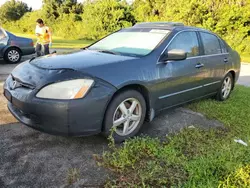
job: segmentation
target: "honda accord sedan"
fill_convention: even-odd
[[[16,36],[0,27],[0,58],[4,58],[5,61],[9,63],[18,63],[23,55],[29,55],[35,53],[35,49],[34,47],[33,40],[28,38],[20,37]]]
[[[230,48],[226,42],[216,35],[206,30],[194,27],[187,27],[180,23],[168,22],[154,22],[152,23],[139,23],[132,27],[123,29],[113,33],[91,45],[74,53],[61,55],[55,54],[29,60],[16,67],[6,81],[4,87],[4,94],[8,101],[8,107],[10,111],[19,121],[28,126],[47,133],[63,135],[80,136],[102,133],[108,136],[112,130],[115,141],[120,142],[137,134],[145,121],[151,121],[160,111],[198,99],[212,96],[221,101],[228,99],[239,76],[240,70],[240,58],[237,52]]]

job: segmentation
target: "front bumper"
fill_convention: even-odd
[[[103,119],[107,105],[112,96],[114,92],[114,88],[108,86],[102,83],[96,84],[96,86],[92,88],[85,98],[76,100],[60,100],[40,99],[35,97],[36,91],[29,89],[21,87],[13,90],[9,87],[12,81],[10,76],[6,81],[4,88],[4,93],[5,97],[9,100],[8,104],[8,108],[14,117],[22,123],[30,127],[40,131],[55,135],[78,136],[90,135],[100,133],[102,129],[102,125]]]

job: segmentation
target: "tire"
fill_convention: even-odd
[[[127,90],[115,96],[108,107],[105,115],[104,124],[104,128],[103,132],[106,137],[110,136],[112,132],[112,135],[116,143],[119,143],[125,140],[134,136],[138,133],[144,122],[145,117],[146,113],[146,105],[144,97],[137,91],[133,90]],[[115,130],[111,131],[114,126],[115,122],[117,124]],[[117,120],[120,120],[120,125]]]
[[[4,56],[4,60],[9,63],[13,64],[17,64],[16,63],[20,62],[21,58],[21,51],[19,49],[15,48],[8,48],[5,53]]]
[[[219,90],[216,96],[216,100],[220,101],[224,101],[228,99],[229,98],[233,88],[233,81],[234,83],[233,77],[231,73],[228,73],[224,78],[222,82]]]

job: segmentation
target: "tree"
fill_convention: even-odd
[[[102,37],[109,33],[120,29],[125,27],[132,26],[135,21],[135,20],[130,11],[128,5],[125,4],[117,1],[118,0],[98,0],[93,2],[89,1],[84,5],[83,22],[85,26],[84,32],[85,32],[88,38],[93,39],[97,39]]]
[[[165,3],[166,3],[165,0],[134,0],[132,4],[133,14],[138,22],[145,21],[156,21],[161,19],[164,11]]]
[[[0,9],[0,22],[4,23],[10,21],[15,21],[20,19],[26,12],[30,12],[32,9],[28,7],[28,5],[27,4],[20,1],[12,0],[10,1],[8,1],[1,6]]]
[[[62,1],[62,3],[60,7],[60,11],[63,13],[69,14],[71,12],[72,8],[76,6],[77,4],[77,0],[66,0]]]
[[[44,13],[46,18],[53,20],[58,18],[60,16],[59,11],[59,9],[62,3],[62,0],[43,0],[43,4],[42,9]]]
[[[33,33],[36,18],[40,18],[44,19],[45,23],[51,27],[55,35],[66,38],[80,38],[97,39],[119,29],[133,25],[137,22],[150,21],[171,21],[182,22],[186,25],[201,27],[212,31],[216,33],[224,39],[235,49],[241,53],[250,53],[250,0],[162,0],[130,0],[132,4],[127,3],[129,0],[85,0],[83,4],[79,3],[75,0],[43,0],[43,6],[42,10],[30,12],[22,16],[29,9],[26,4],[12,0],[0,7],[0,19],[5,21],[4,28],[12,30],[10,31]],[[20,4],[25,7],[20,9]],[[21,16],[22,18],[18,20]]]
[[[43,0],[43,6],[42,8],[45,14],[46,18],[52,19],[56,19],[63,14],[68,14],[72,13],[77,14],[81,14],[82,12],[82,4],[78,3],[77,4],[77,0]]]

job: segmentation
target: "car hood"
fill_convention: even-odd
[[[135,57],[122,56],[98,52],[96,51],[86,50],[82,50],[80,51],[67,54],[63,54],[59,55],[55,54],[51,54],[43,57],[34,59],[30,61],[30,65],[31,64],[37,67],[45,69],[71,69],[79,71],[84,71],[84,69],[91,67],[101,66],[114,63],[135,59]]]

